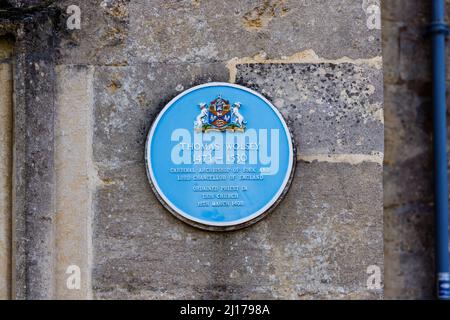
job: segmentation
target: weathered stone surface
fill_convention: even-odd
[[[340,0],[315,1],[251,0],[244,1],[236,0],[232,1],[152,0],[129,1],[125,0],[97,0],[79,4],[82,14],[82,29],[73,31],[62,30],[62,63],[89,63],[115,65],[125,65],[146,62],[181,62],[181,63],[226,61],[234,57],[251,56],[263,50],[271,57],[287,56],[306,49],[312,49],[321,56],[331,58],[346,56],[353,58],[373,57],[381,54],[381,31],[367,26],[372,19],[366,9],[372,4],[380,4],[377,0],[366,1]],[[59,1],[57,5],[64,13],[72,1]]]
[[[99,177],[108,183],[97,191],[95,221],[93,286],[96,298],[279,298],[298,299],[321,298],[380,298],[382,293],[368,291],[366,287],[366,268],[370,265],[383,266],[382,233],[382,189],[380,177],[382,168],[379,164],[365,163],[359,165],[300,162],[292,187],[285,201],[267,218],[250,228],[230,233],[213,233],[200,231],[180,222],[164,209],[153,195],[145,176],[145,169],[141,162],[129,162],[115,167],[99,165]]]
[[[376,265],[383,269],[381,200],[381,163],[348,160],[344,157],[327,158],[338,155],[382,153],[381,71],[366,62],[380,54],[380,30],[369,26],[377,16],[369,17],[368,8],[377,0],[280,1],[270,0],[228,1],[96,0],[81,3],[81,30],[67,30],[65,14],[53,16],[49,12],[33,13],[18,33],[18,69],[16,82],[15,151],[18,156],[15,190],[16,194],[14,289],[16,298],[44,298],[68,295],[60,288],[65,280],[61,272],[76,249],[64,241],[75,238],[76,228],[88,224],[89,200],[94,197],[94,252],[86,245],[81,264],[88,265],[93,252],[93,293],[95,298],[267,298],[311,299],[316,298],[382,298],[382,290],[369,291],[366,286],[368,265]],[[325,162],[301,162],[288,198],[268,218],[248,229],[230,233],[213,233],[196,230],[175,219],[155,199],[146,179],[142,148],[151,121],[164,104],[181,91],[199,83],[229,80],[227,62],[234,57],[244,58],[259,53],[260,57],[283,59],[308,48],[326,62],[304,64],[239,64],[237,70],[238,82],[253,86],[267,95],[292,123],[301,151],[326,158]],[[55,61],[59,66],[58,108],[66,108],[66,116],[75,115],[69,128],[70,136],[64,136],[64,126],[58,117],[56,133],[54,113]],[[92,89],[88,94],[94,107],[93,119],[88,118],[83,92]],[[93,175],[99,170],[99,186],[85,185],[87,172]],[[73,162],[63,175],[59,165],[54,176],[54,158],[58,163]],[[88,201],[77,208],[66,208],[67,203],[77,203],[79,194]],[[54,3],[64,13],[72,1],[65,0]],[[79,110],[72,110],[72,100],[84,101]],[[71,142],[80,152],[71,157]],[[63,213],[54,217],[55,204]],[[55,192],[55,181],[65,185]],[[80,219],[74,223],[71,209]],[[73,250],[71,256],[57,250]],[[72,82],[61,80],[70,75]],[[36,26],[34,18],[43,19]],[[332,103],[320,99],[326,96]],[[71,183],[76,184],[71,195]],[[54,234],[56,224],[56,252]],[[63,240],[66,229],[69,236]]]
[[[55,82],[54,63],[55,54],[54,49],[55,42],[52,16],[47,12],[41,12],[26,21],[28,22],[20,26],[15,50],[16,54],[14,80],[14,147],[13,202],[13,255],[13,294],[16,299],[48,299],[53,297],[54,255],[54,193],[55,189],[54,170],[54,89]]]
[[[303,154],[371,154],[375,152],[383,153],[383,107],[382,70],[365,65],[357,65],[349,63],[320,63],[292,64],[250,64],[238,65],[236,82],[252,88],[268,97],[278,108],[292,128],[299,152]]]
[[[91,297],[91,287],[90,276],[92,257],[91,253],[92,239],[92,199],[97,181],[92,159],[93,113],[93,67],[79,66],[61,66],[56,67],[57,85],[55,128],[55,166],[56,186],[55,203],[56,207],[55,274],[55,296],[59,299],[83,299]],[[67,286],[67,278],[76,276],[79,271],[80,281],[80,287],[74,291],[75,281],[68,281],[71,286]]]
[[[165,104],[182,91],[195,85],[213,81],[227,81],[228,73],[224,65],[219,64],[167,65],[146,65],[114,68],[108,67],[100,67],[96,69],[95,78],[95,115],[94,154],[95,160],[100,162],[112,161],[144,160],[144,144],[152,120]]]

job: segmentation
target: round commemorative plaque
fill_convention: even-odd
[[[226,83],[209,83],[194,87],[183,92],[168,103],[159,114],[151,126],[146,143],[145,155],[147,172],[152,188],[160,202],[174,215],[185,222],[203,229],[218,231],[234,230],[245,227],[260,220],[278,204],[287,192],[295,170],[295,148],[287,125],[280,113],[266,98],[254,91],[242,86]]]

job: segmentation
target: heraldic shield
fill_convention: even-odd
[[[195,131],[209,132],[207,131],[239,131],[243,132],[245,129],[245,123],[244,118],[240,113],[241,103],[237,102],[231,105],[229,101],[219,96],[215,100],[211,101],[209,105],[202,103],[199,104],[201,110],[194,124]]]

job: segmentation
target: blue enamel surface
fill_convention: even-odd
[[[235,87],[219,85],[198,88],[176,99],[162,115],[154,126],[153,134],[148,141],[151,145],[147,149],[147,156],[149,169],[153,174],[153,183],[159,189],[159,193],[164,196],[171,207],[186,217],[200,220],[204,223],[232,223],[252,216],[262,209],[278,195],[290,172],[290,159],[292,155],[291,142],[282,121],[272,107],[260,97],[248,91]],[[199,112],[199,102],[209,103],[220,95],[232,103],[239,101],[242,105],[240,112],[245,118],[247,130],[252,129],[269,129],[279,129],[279,169],[277,174],[264,176],[264,180],[206,181],[177,181],[178,174],[170,173],[171,168],[189,168],[196,170],[203,168],[226,168],[233,169],[253,168],[259,170],[263,165],[258,161],[257,165],[241,164],[174,164],[171,159],[172,148],[179,142],[171,141],[171,135],[174,130],[181,128],[188,129],[193,138],[194,132],[194,122]],[[198,202],[204,200],[200,197],[206,192],[194,192],[194,186],[239,186],[238,201],[244,201],[244,206],[216,207],[199,207]],[[269,143],[277,143],[269,138]],[[247,191],[241,191],[243,187],[247,187]],[[194,151],[189,151],[193,157]],[[226,132],[219,132],[225,136]]]

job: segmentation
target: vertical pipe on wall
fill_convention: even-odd
[[[433,95],[434,147],[435,196],[436,243],[436,268],[438,299],[450,299],[450,284],[448,243],[448,194],[447,153],[447,143],[446,138],[447,134],[446,113],[446,77],[445,54],[445,39],[448,32],[448,28],[444,20],[445,0],[432,0],[432,22],[431,26],[432,40]]]

